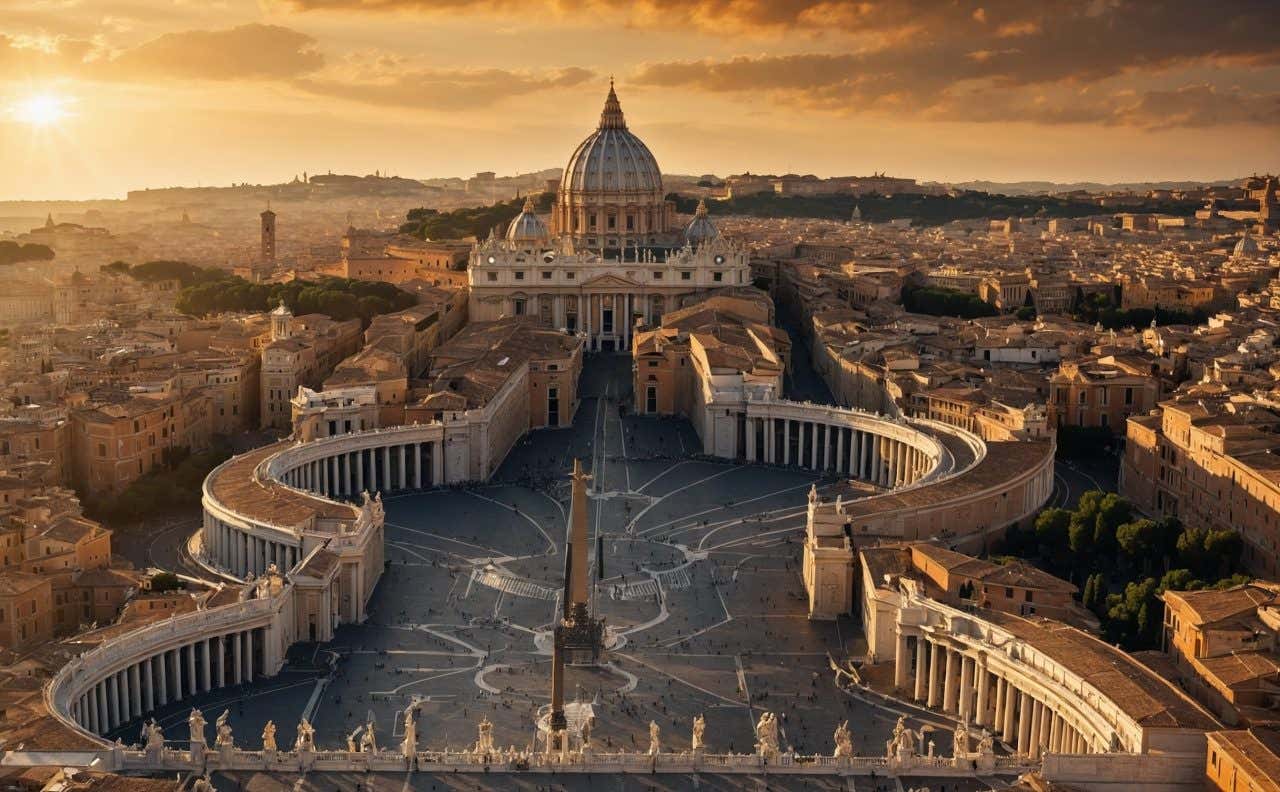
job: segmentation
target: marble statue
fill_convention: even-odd
[[[655,755],[661,752],[660,741],[660,728],[656,722],[651,720],[649,727],[649,731],[650,743],[648,753],[651,755]]]
[[[692,750],[697,751],[704,749],[705,720],[703,715],[699,714],[693,719],[692,740]]]
[[[357,734],[359,734],[361,727],[357,727],[355,731],[348,735],[347,740],[347,751],[351,753],[355,753],[359,752],[359,748],[356,743],[355,738]]]
[[[146,751],[155,751],[162,750],[164,742],[163,732],[161,728],[153,718],[144,725],[142,734],[144,745]]]
[[[779,739],[778,722],[773,712],[765,712],[761,716],[756,726],[757,750],[760,756],[771,758],[777,755],[779,748]]]
[[[314,729],[310,724],[306,717],[302,717],[297,728],[297,736],[295,742],[295,750],[300,751],[314,751]]]
[[[953,738],[953,757],[957,757],[969,754],[971,752],[969,731],[967,721],[963,721],[958,723],[954,731]]]
[[[978,744],[978,752],[982,755],[987,756],[994,755],[994,739],[991,733],[984,729]]]
[[[478,737],[474,750],[476,754],[492,754],[494,751],[492,732],[492,724],[485,715],[478,725]]]
[[[363,752],[374,753],[378,752],[376,741],[375,725],[372,719],[367,724],[361,738],[360,750]]]
[[[276,729],[272,720],[268,720],[262,733],[263,749],[264,752],[274,752],[278,750],[275,737]]]
[[[414,717],[415,712],[413,707],[409,707],[404,710],[403,725],[404,737],[401,744],[401,750],[403,755],[407,757],[412,757],[416,752],[416,721]]]
[[[215,726],[217,734],[216,739],[216,745],[221,748],[227,748],[234,747],[234,741],[232,729],[229,723],[229,710],[224,709],[224,712],[217,718]]]
[[[893,757],[896,753],[911,754],[916,752],[915,733],[906,726],[906,715],[901,715],[895,725],[891,739],[886,743],[888,756]]]
[[[193,708],[188,718],[189,733],[190,731],[189,740],[192,745],[205,743],[205,735],[204,733],[206,722],[200,710]]]
[[[191,792],[216,792],[207,773],[197,779],[191,786]]]
[[[300,776],[294,783],[292,787],[292,792],[305,792],[306,787],[304,779]]]
[[[839,758],[846,758],[854,756],[851,733],[846,719],[836,729],[833,736],[834,745],[835,745],[834,757]]]

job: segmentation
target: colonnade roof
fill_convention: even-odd
[[[1027,619],[997,611],[983,609],[977,612],[977,617],[1013,634],[1056,663],[1089,683],[1136,723],[1147,729],[1158,728],[1212,730],[1221,726],[1210,714],[1175,687],[1131,655],[1073,627],[1048,619]]]
[[[986,456],[972,467],[952,477],[920,487],[891,492],[862,500],[844,503],[844,514],[853,517],[883,513],[887,511],[917,509],[951,501],[980,492],[1023,473],[1033,470],[1049,455],[1053,454],[1053,445],[1047,441],[987,442]]]
[[[211,473],[207,482],[208,490],[220,505],[253,520],[268,524],[284,526],[294,526],[304,523],[313,517],[337,519],[356,519],[360,513],[356,507],[306,495],[273,481],[262,481],[254,473],[258,465],[271,456],[292,447],[291,441],[282,441],[235,457]]]

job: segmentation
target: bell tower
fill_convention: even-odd
[[[265,263],[274,264],[276,259],[276,215],[268,205],[267,209],[261,213],[261,260]]]

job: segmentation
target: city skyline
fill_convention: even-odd
[[[279,183],[303,172],[392,173],[412,178],[535,171],[559,165],[563,152],[592,127],[612,75],[633,124],[670,173],[811,172],[822,176],[883,172],[928,181],[1209,181],[1239,177],[1274,165],[1258,159],[1277,147],[1280,52],[1264,3],[1244,0],[1209,9],[1188,3],[995,3],[695,2],[434,2],[430,0],[231,0],[213,7],[135,0],[92,2],[41,0],[10,11],[0,29],[0,183],[0,200],[115,198],[144,187]]]

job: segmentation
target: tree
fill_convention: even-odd
[[[1229,529],[1207,531],[1204,541],[1205,562],[1217,577],[1228,575],[1237,565],[1243,549],[1243,540],[1237,531]]]
[[[178,578],[176,574],[169,572],[161,572],[152,576],[150,583],[152,591],[159,593],[176,590],[184,588],[183,582]]]
[[[1023,321],[1030,321],[1036,319],[1036,311],[1034,307],[1030,306],[1021,306],[1015,313],[1016,318]]]
[[[1069,539],[1069,530],[1072,514],[1069,510],[1060,508],[1050,508],[1040,513],[1037,517],[1034,526],[1036,535],[1047,557],[1068,547]]]
[[[1189,590],[1196,590],[1204,587],[1203,581],[1197,579],[1189,569],[1181,568],[1171,570],[1165,573],[1160,582],[1159,587],[1162,590],[1184,591]]]
[[[1149,560],[1150,554],[1155,547],[1157,538],[1158,530],[1156,523],[1149,519],[1140,519],[1122,524],[1115,530],[1115,536],[1120,549],[1132,559],[1142,558]]]
[[[1132,515],[1132,508],[1128,501],[1113,493],[1108,493],[1098,502],[1098,512],[1095,521],[1094,551],[1098,553],[1109,553],[1116,545],[1116,533],[1119,526],[1129,520]]]

